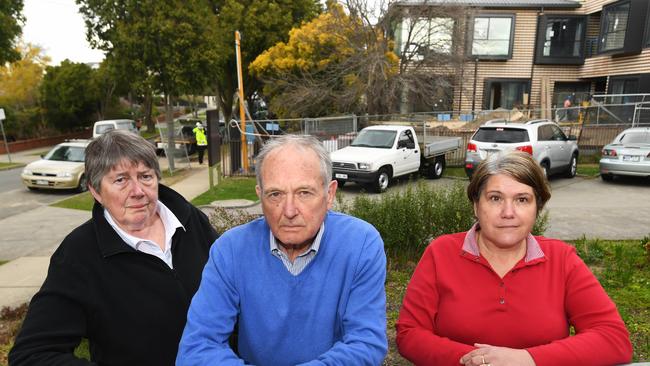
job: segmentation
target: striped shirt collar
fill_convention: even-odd
[[[526,263],[531,261],[545,257],[545,255],[540,246],[538,242],[533,235],[529,233],[526,239],[526,255],[524,259]],[[462,250],[477,257],[480,256],[480,252],[476,238],[476,234],[479,224],[475,223],[472,227],[467,233],[463,243]]]
[[[317,253],[320,247],[322,237],[324,230],[324,221],[320,227],[318,232],[314,240],[309,248],[305,252],[300,254],[299,256],[303,256],[312,251]],[[280,247],[278,246],[277,241],[272,232],[269,229],[270,243],[270,250],[273,254],[276,251],[282,251]]]

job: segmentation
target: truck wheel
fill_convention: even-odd
[[[337,180],[338,186],[339,188],[344,186],[346,183],[346,181],[344,180],[337,179],[336,182]]]
[[[385,168],[381,168],[378,173],[376,177],[372,187],[373,189],[376,193],[380,193],[385,192],[389,185],[390,177],[388,172]]]
[[[429,165],[428,169],[427,170],[427,177],[433,179],[440,179],[444,171],[445,165],[445,158],[443,154],[443,156],[439,156],[435,158],[433,163]]]

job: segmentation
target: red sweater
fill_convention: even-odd
[[[462,233],[440,236],[428,246],[409,283],[397,323],[397,344],[401,354],[418,365],[459,365],[460,357],[473,349],[473,343],[480,343],[528,350],[537,366],[588,365],[612,365],[630,362],[632,354],[632,348],[627,330],[614,304],[588,268],[577,255],[573,247],[561,241],[540,237],[529,237],[528,252],[532,249],[531,244],[541,251],[536,259],[524,258],[501,279],[485,259],[478,255],[477,247],[471,230],[469,235]],[[569,326],[574,325],[576,336],[569,336]]]

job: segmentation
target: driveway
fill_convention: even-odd
[[[641,239],[650,235],[650,180],[644,179],[618,179],[613,182],[603,182],[600,178],[590,179],[577,177],[573,179],[556,179],[551,181],[552,191],[552,197],[547,206],[550,213],[550,226],[544,235],[568,240],[580,238],[584,235],[587,238],[616,239]]]

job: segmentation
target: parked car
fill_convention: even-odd
[[[343,186],[346,182],[350,181],[360,184],[368,184],[373,191],[380,193],[387,189],[392,178],[409,174],[420,171],[432,178],[441,178],[445,167],[445,153],[456,150],[461,147],[461,139],[457,137],[429,136],[419,141],[414,129],[408,126],[384,125],[378,125],[363,128],[351,144],[330,154],[333,166],[333,178],[337,180],[339,186]],[[338,140],[332,140],[335,144]]]
[[[136,122],[132,120],[128,119],[116,119],[114,120],[102,120],[94,122],[93,131],[93,138],[97,138],[102,134],[114,129],[122,129],[131,131],[138,134],[138,130],[136,126]]]
[[[545,119],[539,119],[521,123],[507,122],[503,120],[488,121],[477,129],[467,145],[465,164],[466,176],[471,177],[478,164],[492,154],[507,150],[519,150],[529,153],[540,165],[547,176],[557,173],[561,173],[570,178],[576,175],[579,152],[575,136],[567,136],[555,122]]]
[[[602,180],[607,181],[613,180],[615,176],[622,175],[633,176],[650,177],[650,127],[638,127],[626,129],[622,132],[609,144],[603,147],[600,162],[600,173]]]
[[[85,150],[90,141],[88,140],[70,140],[57,145],[39,160],[31,163],[26,166],[21,174],[22,181],[28,189],[32,190],[44,188],[47,189],[75,189],[79,192],[83,192],[87,190],[87,181],[84,171]]]

